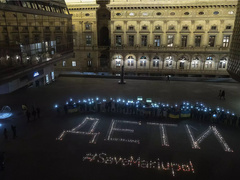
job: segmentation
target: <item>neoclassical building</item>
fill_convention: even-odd
[[[229,53],[237,7],[237,0],[130,0],[111,0],[105,1],[85,0],[67,0],[67,5],[70,12],[73,16],[73,25],[75,57],[66,62],[57,65],[60,70],[67,70],[85,72],[109,72],[113,74],[119,74],[121,69],[120,67],[124,64],[125,73],[131,75],[161,75],[170,74],[174,75],[215,76],[228,76],[227,68],[229,57]]]

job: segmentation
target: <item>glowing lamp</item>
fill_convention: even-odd
[[[70,101],[72,101],[72,98],[70,98]]]
[[[58,108],[58,105],[53,106],[56,108]]]
[[[216,114],[213,114],[213,117],[216,118]]]

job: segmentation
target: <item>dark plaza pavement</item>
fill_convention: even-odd
[[[6,95],[0,95],[0,106],[9,105],[12,109],[14,114],[10,119],[0,120],[1,125],[0,130],[0,151],[6,151],[6,169],[0,172],[0,179],[6,180],[19,179],[123,179],[212,179],[223,179],[236,178],[238,176],[240,155],[240,146],[239,142],[240,132],[238,128],[230,127],[219,125],[218,128],[228,144],[235,151],[231,153],[224,152],[221,146],[214,136],[212,135],[201,143],[201,150],[192,150],[184,125],[187,123],[192,125],[197,129],[196,136],[207,129],[208,124],[189,120],[185,121],[177,121],[179,127],[175,128],[167,128],[170,147],[167,148],[161,147],[160,140],[159,129],[146,126],[145,121],[158,121],[154,118],[144,119],[140,117],[115,114],[94,113],[84,114],[79,113],[66,115],[62,112],[59,116],[54,110],[53,107],[55,103],[62,104],[69,98],[77,99],[98,97],[103,98],[123,98],[136,99],[137,96],[150,97],[155,101],[163,102],[173,104],[185,101],[194,102],[199,101],[213,108],[217,106],[223,107],[240,115],[240,104],[239,83],[207,82],[196,82],[174,81],[169,82],[161,81],[133,80],[127,80],[127,84],[123,85],[119,85],[115,79],[73,78],[60,77],[54,83],[43,87],[22,89],[16,92]],[[123,167],[108,165],[82,162],[83,155],[90,152],[95,153],[107,152],[106,153],[113,156],[128,156],[133,155],[136,157],[140,156],[147,159],[159,157],[167,161],[175,161],[184,163],[190,159],[192,160],[196,170],[196,174],[178,174],[173,178],[169,172],[159,172],[155,170]],[[144,122],[141,127],[136,128],[130,126],[136,130],[136,137],[140,138],[142,143],[140,145],[125,143],[108,142],[104,141],[106,135],[112,118],[123,120],[131,120]],[[68,135],[61,141],[55,141],[63,129],[71,129],[80,123],[86,116],[100,118],[100,123],[96,130],[101,132],[96,145],[88,143],[89,137],[78,135]],[[23,103],[28,105],[31,109],[32,105],[41,107],[41,118],[33,122],[27,123],[26,118],[20,108]],[[220,100],[217,98],[219,89],[224,89],[226,93],[226,100]],[[11,124],[17,125],[17,138],[12,140]],[[9,139],[4,141],[3,132],[4,127],[8,129]]]

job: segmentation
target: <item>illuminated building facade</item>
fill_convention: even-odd
[[[11,1],[1,0],[0,3],[0,80],[0,94],[11,92],[24,86],[28,85],[32,85],[36,86],[50,83],[55,78],[54,71],[54,64],[58,61],[72,57],[73,52],[72,31],[72,18],[68,11],[67,7],[64,0],[44,1],[20,0]]]
[[[106,1],[84,0],[67,0],[67,5],[70,12],[73,16],[73,26],[75,58],[57,65],[60,70],[65,70],[85,72],[100,72],[107,71],[117,75],[121,70],[120,66],[124,65],[126,74],[137,75],[166,75],[166,74],[194,76],[228,76],[227,68],[229,57],[229,51],[235,19],[237,4],[237,0],[170,0],[112,0]]]
[[[230,56],[228,68],[228,71],[232,78],[233,78],[238,81],[240,81],[240,46],[240,11],[240,4],[238,4],[237,12],[236,14],[235,27],[233,32],[233,36],[230,51]]]

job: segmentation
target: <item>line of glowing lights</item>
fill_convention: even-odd
[[[205,139],[212,133],[214,134],[219,142],[222,146],[226,152],[233,152],[233,151],[228,145],[217,129],[216,126],[209,126],[208,129],[205,130],[197,139],[196,141],[195,139],[189,125],[186,125],[186,127],[188,134],[190,138],[190,141],[192,145],[193,150],[194,149],[200,149],[200,148],[199,144]]]
[[[83,161],[86,162],[94,162],[102,164],[118,165],[126,167],[126,166],[147,169],[155,169],[159,171],[168,171],[173,175],[171,176],[176,176],[177,171],[178,172],[195,173],[194,170],[192,162],[190,161],[187,163],[164,162],[157,158],[155,161],[142,159],[140,157],[136,158],[135,159],[132,155],[128,158],[124,158],[115,156],[109,156],[105,153],[88,153],[84,156],[83,157]]]
[[[177,124],[169,124],[155,123],[148,122],[147,124],[150,125],[155,125],[159,126],[160,131],[160,135],[162,144],[162,146],[169,146],[168,137],[166,131],[166,126],[178,127],[177,126]]]
[[[64,136],[68,133],[77,134],[85,135],[89,135],[92,136],[92,137],[89,142],[90,143],[96,144],[97,139],[100,133],[101,132],[95,133],[94,132],[94,131],[96,127],[99,122],[99,119],[95,118],[92,118],[86,117],[79,125],[75,127],[71,130],[64,130],[57,139],[58,140],[63,140]],[[93,121],[93,122],[88,132],[80,131],[77,130],[81,129],[88,121]]]
[[[134,130],[132,129],[126,129],[116,128],[116,124],[119,123],[133,124],[137,125],[141,125],[141,122],[131,121],[126,121],[112,120],[110,126],[110,127],[108,131],[107,136],[105,140],[110,141],[117,141],[122,142],[135,143],[140,144],[140,140],[129,139],[119,138],[112,138],[113,134],[114,131],[123,132],[134,133]]]

